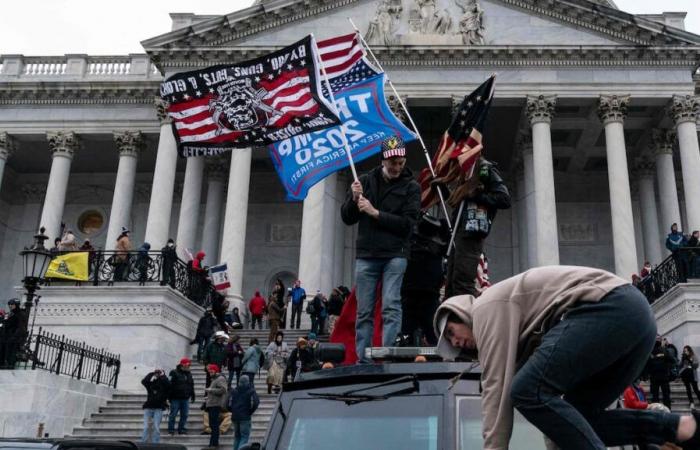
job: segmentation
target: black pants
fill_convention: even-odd
[[[220,424],[219,420],[221,409],[220,407],[208,407],[207,410],[209,417],[209,424],[211,431],[210,439],[209,444],[210,447],[215,447],[219,445]]]
[[[402,303],[402,334],[411,336],[412,345],[417,346],[421,346],[421,342],[416,342],[415,338],[419,329],[421,330],[429,346],[433,346],[437,345],[437,338],[434,332],[432,321],[435,313],[439,305],[439,291],[434,293],[430,292],[422,292],[408,293],[403,296]]]
[[[303,302],[298,303],[300,304],[292,304],[292,313],[290,323],[290,329],[294,329],[295,317],[296,319],[296,328],[299,329],[300,327],[301,316],[303,309]]]
[[[661,412],[606,408],[618,399],[626,387],[638,378],[645,366],[657,335],[655,320],[647,301],[640,291],[631,285],[625,285],[612,290],[599,302],[578,304],[544,335],[541,343],[513,378],[510,395],[514,405],[525,417],[563,450],[604,450],[608,447],[624,445],[658,444],[675,441],[680,415]]]
[[[659,402],[659,390],[661,390],[662,396],[662,403],[670,409],[671,407],[670,389],[670,385],[668,380],[659,380],[652,378],[650,380],[650,387],[652,398],[652,402],[657,403]]]
[[[455,236],[455,243],[448,261],[447,279],[445,292],[446,298],[458,295],[469,294],[475,296],[479,295],[475,286],[477,274],[478,266],[483,249],[484,238],[476,237],[460,229]]]
[[[129,262],[128,258],[123,261],[118,261],[115,266],[114,271],[113,281],[128,281]]]
[[[698,384],[696,380],[690,379],[683,379],[683,381],[689,403],[694,403],[692,394],[694,392],[700,403],[700,389],[698,388]],[[691,391],[692,387],[692,392]]]
[[[251,327],[254,331],[256,322],[258,323],[258,327],[262,330],[263,328],[262,324],[262,320],[263,316],[261,315],[252,315],[252,320]]]

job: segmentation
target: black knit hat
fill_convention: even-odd
[[[406,157],[406,150],[405,145],[403,141],[400,137],[396,136],[390,136],[383,141],[381,146],[382,156],[382,160],[388,159],[394,157]]]

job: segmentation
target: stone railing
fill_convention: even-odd
[[[2,55],[0,61],[0,80],[11,81],[51,81],[84,79],[89,81],[100,80],[149,79],[157,80],[163,78],[158,69],[145,54],[133,54],[126,56],[97,56],[79,55],[45,56]]]

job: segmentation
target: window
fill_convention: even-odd
[[[103,227],[104,223],[104,219],[103,215],[99,212],[95,210],[88,210],[81,214],[78,220],[78,228],[80,232],[86,235],[90,236],[96,233]]]
[[[465,449],[479,449],[483,447],[482,430],[481,397],[463,397],[457,399],[459,443],[458,448]],[[544,448],[544,438],[543,434],[527,421],[515,410],[513,433],[511,439],[509,448],[512,450],[539,450]]]

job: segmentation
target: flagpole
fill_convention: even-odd
[[[353,181],[358,181],[358,177],[355,165],[352,156],[351,151],[345,132],[343,125],[343,121],[337,108],[334,95],[330,85],[326,71],[323,62],[320,58],[319,52],[315,38],[312,33],[311,35],[314,48],[315,58],[323,74],[324,81],[330,98],[333,112],[337,115],[340,120],[341,139],[346,151],[346,153],[350,166],[353,177]]]
[[[347,18],[356,32],[359,36],[363,45],[368,51],[380,71],[386,73],[386,79],[400,105],[403,109],[421,145],[428,164],[429,169],[433,178],[435,178],[435,173],[429,153],[420,133],[411,115],[392,82],[388,74],[385,72],[378,59],[373,52],[360,31],[356,26],[351,18]],[[450,231],[452,231],[452,226],[450,218],[441,189],[435,188],[437,190],[439,199]]]

